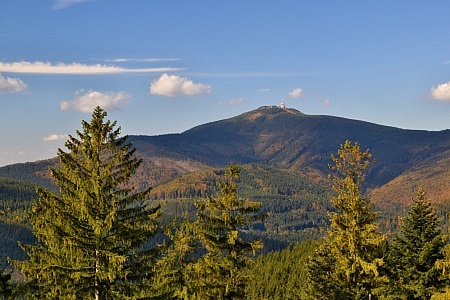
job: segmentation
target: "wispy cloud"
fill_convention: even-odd
[[[152,82],[150,86],[150,93],[169,97],[178,96],[189,96],[207,93],[211,92],[211,86],[205,84],[199,83],[195,83],[187,78],[181,77],[177,75],[169,75],[165,73],[159,78]]]
[[[62,134],[52,134],[43,138],[44,141],[50,141],[63,140],[68,138],[68,135],[66,134],[60,135]]]
[[[241,104],[245,102],[245,99],[243,98],[234,98],[229,100],[222,104],[231,105],[237,105]]]
[[[180,60],[177,58],[113,58],[111,59],[94,59],[92,60],[97,60],[99,61],[116,63],[133,62],[147,62],[151,63],[156,62],[178,61]]]
[[[294,77],[306,77],[306,76],[310,77],[314,76],[315,77],[322,77],[326,74],[317,73],[313,73],[291,72],[271,72],[267,71],[267,72],[261,71],[263,72],[238,72],[222,73],[218,73],[200,72],[190,73],[190,75],[202,77],[217,78],[271,78]]]
[[[430,94],[432,99],[437,100],[443,101],[449,103],[450,103],[450,80],[449,82],[440,84],[436,87],[433,86],[431,89]]]
[[[65,100],[60,103],[60,110],[72,110],[90,113],[94,110],[95,107],[99,106],[106,110],[116,110],[121,106],[127,104],[130,98],[130,96],[124,92],[105,92],[107,93],[92,90],[92,89],[86,92],[80,88],[75,94],[73,100]]]
[[[288,92],[288,96],[291,98],[299,98],[303,96],[303,90],[300,88],[296,88],[292,90],[293,91]]]
[[[6,63],[0,62],[0,72],[18,73],[37,74],[61,74],[84,75],[108,74],[131,73],[157,73],[177,71],[182,70],[181,68],[133,68],[124,68],[112,65],[107,65],[97,64],[91,65],[76,63],[67,64],[63,63],[59,63],[53,64],[49,62],[30,62],[22,61],[20,62]]]
[[[265,88],[260,88],[262,89],[258,89],[257,92],[260,93],[267,93],[271,91],[271,89]]]
[[[22,80],[18,78],[14,78],[4,77],[0,74],[0,94],[5,94],[16,93],[24,90],[27,88],[27,84],[22,81]]]
[[[63,9],[76,4],[79,4],[87,2],[98,1],[96,0],[56,0],[52,8],[57,10],[59,9]]]

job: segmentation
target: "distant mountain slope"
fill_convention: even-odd
[[[291,169],[303,173],[317,174],[318,171],[323,175],[329,171],[327,165],[331,162],[330,155],[335,152],[345,140],[358,141],[364,149],[369,148],[378,163],[371,170],[368,182],[373,187],[385,184],[404,172],[423,162],[429,157],[438,156],[450,149],[450,130],[435,132],[416,130],[407,130],[359,121],[329,116],[312,116],[303,114],[297,110],[274,107],[262,107],[256,110],[229,119],[205,124],[178,134],[158,136],[133,136],[137,149],[153,147],[156,154],[177,155],[213,166],[223,166],[231,162],[243,164],[248,163],[258,163],[278,168]]]
[[[21,163],[9,165],[0,168],[0,177],[10,178],[35,184],[41,186],[49,188],[53,188],[54,186],[51,179],[49,169],[50,167],[54,167],[58,164],[58,160],[54,158],[54,159],[43,160],[34,162]],[[56,154],[56,148],[55,151]]]
[[[32,200],[38,198],[35,189],[35,185],[30,183],[9,178],[4,178],[0,177],[0,261],[0,267],[4,266],[8,257],[16,259],[21,259],[25,258],[25,254],[19,247],[17,243],[19,241],[26,243],[31,243],[35,242],[35,238],[32,233],[26,217],[26,211],[30,206]]]
[[[265,106],[235,117],[198,126],[181,133],[156,136],[129,136],[134,142],[138,155],[145,160],[135,177],[135,183],[143,186],[156,185],[186,173],[218,167],[224,167],[231,162],[242,164],[254,163],[280,169],[290,170],[298,174],[305,174],[317,181],[322,181],[328,173],[328,164],[331,163],[330,155],[335,154],[341,144],[347,139],[361,144],[362,149],[369,148],[377,162],[371,169],[367,181],[367,186],[374,190],[389,182],[391,186],[400,181],[401,177],[394,181],[400,175],[412,172],[414,178],[423,173],[429,174],[427,182],[433,182],[433,166],[447,166],[450,147],[450,130],[437,131],[407,130],[360,121],[328,116],[306,115],[294,109],[288,109],[271,106]],[[56,165],[57,159],[0,167],[0,176],[31,182],[48,187],[53,186],[49,177],[48,167]],[[389,189],[382,189],[375,192],[377,199],[383,199],[382,194]],[[441,179],[442,189],[450,190],[450,179],[447,184]],[[442,201],[443,197],[439,196],[436,201]]]
[[[300,174],[307,174],[319,180],[328,173],[328,165],[331,161],[330,155],[335,153],[345,140],[358,141],[363,149],[369,148],[377,162],[371,170],[367,180],[369,186],[375,188],[389,182],[404,172],[413,170],[422,165],[428,165],[439,157],[445,156],[450,149],[450,130],[434,132],[421,130],[407,130],[337,117],[306,115],[294,109],[284,109],[272,106],[260,108],[235,117],[198,126],[181,133],[156,136],[129,136],[137,150],[138,155],[145,160],[137,179],[153,185],[192,171],[203,170],[213,167],[223,167],[232,162],[240,164],[255,163],[283,169],[289,169]],[[58,160],[47,160],[33,163],[15,164],[0,168],[0,176],[19,179],[47,186],[51,183],[48,171],[49,166],[55,165]]]
[[[326,177],[329,172],[330,155],[336,153],[342,143],[347,139],[361,144],[362,149],[369,148],[377,162],[370,170],[366,183],[377,207],[390,216],[401,213],[419,186],[424,186],[433,202],[440,203],[450,199],[450,130],[435,132],[420,130],[407,130],[337,117],[307,115],[293,109],[286,109],[272,106],[259,108],[235,117],[198,126],[181,133],[156,136],[129,136],[137,149],[137,153],[144,161],[133,179],[133,184],[139,187],[155,186],[154,191],[160,193],[156,198],[160,200],[165,195],[164,201],[176,200],[182,197],[204,196],[204,187],[212,184],[196,181],[214,172],[215,168],[222,168],[231,162],[244,165],[258,166],[258,171],[245,173],[248,167],[244,168],[242,184],[253,182],[262,183],[242,191],[253,191],[252,198],[258,199],[258,192],[265,195],[262,199],[274,210],[278,209],[273,199],[280,199],[280,208],[292,199],[281,193],[265,193],[263,189],[274,189],[276,185],[282,185],[280,178],[288,178],[294,185],[293,190],[303,187],[305,197],[301,198],[302,193],[297,190],[294,194],[300,197],[294,206],[286,206],[289,213],[286,218],[293,220],[292,225],[280,226],[278,230],[298,230],[301,218],[293,212],[312,214],[320,210],[313,223],[317,225],[319,218],[326,218],[324,198],[330,196],[313,188],[318,194],[312,198],[313,193],[298,181],[307,179],[309,185],[330,186]],[[23,180],[46,186],[52,186],[49,176],[48,167],[57,165],[57,159],[0,167],[0,176]],[[312,199],[321,205],[312,206],[304,199]],[[277,174],[270,180],[267,172]],[[306,201],[301,206],[295,206],[302,201]]]
[[[411,199],[415,197],[415,193],[419,188],[423,188],[427,193],[427,197],[430,202],[440,206],[444,205],[448,206],[450,203],[450,150],[431,156],[415,165],[392,180],[385,184],[372,190],[370,194],[376,203],[386,209],[394,210],[393,205],[398,207],[395,209],[399,211],[404,209],[412,203]]]

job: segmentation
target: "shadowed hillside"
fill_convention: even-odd
[[[258,163],[278,168],[291,169],[300,173],[325,175],[328,171],[327,165],[331,162],[330,155],[335,152],[345,140],[358,141],[364,149],[369,148],[377,161],[367,180],[370,186],[375,187],[385,184],[404,172],[418,166],[429,158],[443,155],[450,147],[450,130],[435,132],[415,130],[406,130],[359,121],[327,116],[310,116],[293,109],[284,109],[276,107],[263,107],[236,117],[199,126],[179,134],[156,136],[133,136],[138,152],[151,146],[156,154],[190,159],[215,167],[223,166],[231,162],[243,164],[250,163]]]
[[[319,180],[328,174],[328,165],[331,161],[330,157],[345,140],[358,141],[363,149],[369,148],[377,162],[370,172],[367,182],[370,187],[374,188],[389,182],[404,172],[432,166],[439,158],[445,157],[450,149],[450,130],[435,132],[419,130],[407,130],[337,117],[306,115],[294,109],[284,109],[272,106],[260,108],[229,119],[214,122],[195,127],[182,133],[156,136],[129,136],[137,150],[138,155],[144,159],[143,169],[138,176],[144,181],[153,185],[189,172],[216,167],[223,167],[231,162],[241,164],[256,163],[280,169],[287,169],[300,174],[307,174]],[[0,176],[9,177],[46,185],[50,182],[47,169],[56,162],[52,160],[33,163],[17,164],[0,168]]]

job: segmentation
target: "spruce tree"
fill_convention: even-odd
[[[372,212],[372,201],[363,195],[362,186],[368,167],[374,163],[370,150],[362,151],[358,142],[353,144],[347,140],[338,151],[338,156],[332,155],[333,164],[329,167],[335,172],[331,177],[336,196],[332,197],[332,204],[335,208],[335,212],[330,213],[329,241],[333,258],[336,260],[334,272],[334,276],[343,294],[343,299],[374,299],[374,291],[379,283],[379,268],[382,263],[382,250],[385,243],[385,237],[378,230],[376,223],[377,213]]]
[[[351,295],[345,293],[345,289],[342,288],[336,273],[336,259],[333,255],[331,245],[328,240],[324,240],[322,244],[317,248],[313,256],[311,256],[306,266],[307,281],[308,283],[306,291],[307,295],[307,299],[315,300],[316,299],[351,299]]]
[[[21,262],[17,261],[13,263],[24,275],[26,282],[35,284],[34,295],[40,299],[123,299],[132,298],[138,291],[143,279],[150,275],[151,261],[156,253],[156,248],[148,247],[149,240],[156,232],[159,207],[150,208],[144,204],[144,199],[150,190],[136,191],[128,182],[142,161],[134,156],[135,150],[125,137],[120,137],[120,127],[116,129],[116,122],[105,121],[107,113],[98,106],[94,111],[90,123],[82,121],[83,131],[77,131],[78,138],[70,136],[65,145],[69,152],[57,149],[61,167],[50,171],[61,192],[55,193],[42,188],[38,188],[39,199],[33,204],[30,216],[33,229],[39,241],[38,245],[21,245],[31,259]]]
[[[261,203],[239,198],[237,194],[237,186],[235,180],[240,176],[240,166],[231,164],[225,172],[225,179],[218,185],[221,191],[219,197],[215,198],[208,196],[205,201],[200,201],[196,203],[198,209],[195,230],[200,242],[207,252],[189,269],[195,276],[194,281],[188,285],[192,287],[194,294],[189,299],[245,299],[245,287],[248,282],[248,276],[244,273],[244,269],[248,264],[256,251],[262,248],[261,241],[245,241],[240,234],[240,228],[255,221],[264,219],[265,214],[258,213]]]
[[[194,231],[193,224],[190,220],[186,220],[178,224],[177,219],[173,223],[166,227],[165,233],[169,240],[166,244],[161,247],[161,255],[155,265],[155,275],[150,284],[149,294],[155,299],[193,299],[195,292],[195,286],[194,288],[195,278],[199,275],[194,272],[194,266],[200,255],[197,250],[199,243]]]
[[[438,226],[438,222],[436,214],[429,203],[425,198],[426,193],[423,189],[419,189],[416,194],[417,196],[413,205],[407,215],[402,221],[400,230],[400,234],[395,235],[390,245],[386,260],[386,266],[389,277],[389,295],[392,297],[405,297],[405,299],[430,299],[431,295],[442,285],[440,278],[440,271],[435,265],[436,261],[442,258],[441,249],[443,246],[443,235]]]

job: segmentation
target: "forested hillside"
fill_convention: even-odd
[[[251,163],[258,163],[284,169],[291,169],[304,174],[326,173],[331,153],[345,140],[359,141],[364,148],[369,148],[379,163],[369,172],[368,185],[379,186],[391,180],[402,173],[429,158],[441,155],[450,148],[450,130],[434,132],[415,130],[406,130],[359,121],[327,116],[318,116],[306,115],[294,109],[283,109],[276,107],[262,107],[257,110],[242,114],[236,117],[199,126],[179,134],[156,136],[131,137],[136,143],[137,149],[144,149],[152,146],[155,150],[154,154],[177,155],[213,166],[223,166],[231,161],[242,164]]]
[[[408,292],[418,289],[429,296],[439,289],[444,296],[447,279],[438,277],[439,270],[448,263],[449,252],[442,242],[447,227],[450,193],[450,131],[433,132],[405,130],[358,121],[326,116],[307,116],[296,110],[273,107],[263,107],[233,118],[199,126],[180,134],[157,136],[130,136],[128,140],[136,147],[136,168],[125,186],[133,186],[141,199],[138,204],[147,204],[154,209],[154,216],[165,231],[156,233],[150,247],[169,239],[174,243],[161,248],[160,278],[171,278],[175,274],[189,288],[203,290],[201,276],[193,281],[191,272],[206,274],[186,267],[185,263],[199,270],[212,261],[201,255],[206,251],[213,251],[220,265],[230,241],[238,241],[253,251],[260,249],[259,240],[264,245],[261,256],[245,270],[251,284],[232,283],[236,293],[250,295],[254,299],[295,299],[327,294],[352,299],[354,292],[381,296],[402,293],[394,287],[402,280],[412,280],[410,274],[393,275],[398,263],[395,252],[402,253],[403,246],[393,250],[386,246],[389,241],[384,234],[391,231],[400,242],[408,228],[401,220],[411,214],[421,214],[415,208],[424,206],[423,216],[434,234],[426,239],[437,254],[428,258],[427,271],[433,272],[434,283],[427,285],[414,284]],[[2,265],[8,257],[18,260],[26,258],[16,242],[29,243],[28,250],[36,246],[27,212],[39,186],[52,191],[59,191],[48,169],[61,167],[58,159],[11,165],[0,168],[0,224]],[[255,218],[243,223],[238,229],[230,227],[226,237],[219,237],[223,244],[214,251],[216,243],[211,243],[210,221],[227,216],[217,212],[227,207],[234,210],[232,202],[242,206],[235,212],[255,212]],[[334,170],[345,170],[333,154],[341,147],[341,151],[353,151],[351,157],[363,157],[368,161],[356,184],[340,189],[330,165],[336,163]],[[361,222],[355,234],[367,233],[364,243],[373,243],[373,258],[365,257],[364,251],[353,245],[351,221]],[[39,188],[47,204],[32,212],[35,229],[45,230],[38,224],[52,221],[39,215],[53,203],[53,196]],[[361,271],[354,274],[364,286],[355,290],[353,281],[340,280],[352,263]],[[155,293],[183,293],[171,281],[152,284],[160,287]],[[362,205],[353,203],[353,208],[339,203],[356,185],[358,197],[349,197],[346,201],[362,201]],[[413,257],[421,249],[412,249],[409,256],[411,268],[418,268]],[[354,248],[362,256],[355,261],[345,250]],[[390,254],[385,269],[380,265],[383,250]],[[224,169],[230,163],[239,163],[239,176],[230,175],[236,164]],[[341,240],[349,244],[341,251],[332,245]],[[354,210],[360,208],[365,217],[352,219]],[[311,283],[318,286],[317,292],[310,289]],[[370,270],[377,270],[382,276],[372,274]],[[229,285],[216,277],[218,284]],[[228,176],[228,188],[222,180]],[[361,151],[370,148],[370,155]],[[64,211],[64,204],[56,210]],[[411,200],[416,192],[418,199]],[[412,213],[407,210],[414,204]],[[79,170],[74,163],[74,173]],[[144,192],[151,185],[150,193]],[[65,179],[58,184],[67,184]]]
[[[21,163],[10,165],[5,166],[0,168],[0,177],[15,179],[20,181],[32,183],[36,186],[37,185],[51,188],[55,188],[55,186],[52,182],[49,170],[49,168],[54,166],[58,164],[58,159],[49,159],[35,162]],[[56,154],[56,148],[55,151]]]
[[[135,183],[147,182],[154,186],[190,172],[226,166],[230,162],[242,164],[254,163],[306,176],[317,182],[323,181],[327,176],[331,153],[346,140],[358,141],[364,148],[370,149],[377,162],[369,172],[366,185],[373,190],[388,183],[395,187],[395,179],[401,175],[409,174],[410,179],[405,180],[412,184],[418,182],[416,174],[426,173],[427,177],[420,180],[439,181],[441,191],[450,190],[446,172],[450,148],[450,130],[435,132],[419,130],[407,130],[360,121],[328,116],[307,115],[293,109],[284,109],[277,107],[262,107],[232,118],[201,125],[179,134],[170,134],[158,136],[129,136],[137,150],[137,154],[145,160],[135,179]],[[54,159],[32,163],[16,164],[0,168],[0,176],[17,179],[47,186],[51,185],[48,167],[57,163]],[[403,193],[389,192],[389,202],[404,202]],[[373,194],[382,202],[384,191]],[[414,185],[408,184],[410,192],[414,191]]]
[[[17,242],[20,241],[30,243],[35,240],[26,217],[26,212],[30,207],[32,200],[36,199],[37,195],[35,191],[35,185],[30,183],[7,178],[0,178],[0,236],[2,237],[0,240],[0,266],[5,265],[7,257],[18,258],[25,258],[24,252],[19,248]]]
[[[275,249],[283,248],[287,245],[307,239],[320,237],[325,231],[328,224],[327,213],[331,208],[329,200],[331,190],[329,185],[316,183],[305,176],[300,176],[294,173],[254,164],[242,165],[241,176],[237,183],[240,197],[262,202],[261,211],[269,214],[264,222],[259,222],[246,229],[247,234],[262,238],[267,241],[265,250],[269,251]],[[165,213],[165,218],[175,217],[187,212],[194,212],[193,200],[217,193],[217,183],[222,175],[222,170],[216,169],[188,173],[167,183],[156,186],[150,193],[151,201],[158,201],[162,203],[162,209]]]
[[[165,214],[162,218],[168,221],[183,212],[193,212],[194,199],[217,192],[216,181],[221,169],[231,162],[243,165],[238,187],[240,195],[263,203],[262,210],[270,213],[265,221],[247,229],[247,234],[264,237],[271,249],[282,248],[293,242],[320,236],[328,225],[327,213],[330,209],[330,185],[327,179],[329,173],[328,164],[332,162],[330,156],[346,140],[358,141],[364,149],[370,149],[376,162],[369,170],[364,186],[374,201],[374,209],[381,212],[379,222],[382,230],[394,230],[398,225],[398,218],[412,202],[415,191],[421,186],[426,189],[431,202],[435,203],[440,213],[444,214],[447,207],[446,200],[450,199],[450,130],[435,132],[416,130],[407,130],[336,117],[307,115],[293,109],[284,109],[277,107],[262,107],[235,117],[198,126],[182,133],[157,136],[129,136],[137,150],[136,155],[144,160],[129,183],[141,189],[149,185],[154,186],[148,200],[161,202]],[[11,165],[0,168],[0,176],[30,182],[35,185],[56,189],[50,178],[49,167],[58,165],[57,159]]]

